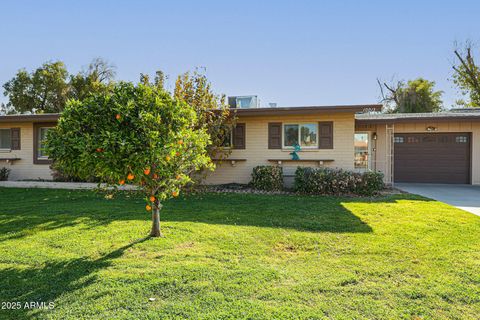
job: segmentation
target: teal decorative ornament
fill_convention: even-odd
[[[300,145],[296,144],[294,144],[293,147],[294,147],[294,151],[289,154],[292,156],[292,160],[300,160],[299,156],[298,156],[297,152],[301,151],[301,149]]]

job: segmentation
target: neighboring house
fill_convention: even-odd
[[[37,115],[14,115],[0,116],[0,167],[6,167],[11,169],[9,180],[42,179],[51,180],[52,178],[50,167],[51,162],[43,151],[43,141],[48,130],[56,125],[59,115],[57,114],[41,114]]]
[[[382,105],[354,105],[350,106],[331,106],[260,108],[236,108],[237,125],[225,147],[233,149],[227,159],[217,163],[217,169],[208,175],[206,184],[249,183],[253,167],[260,165],[279,165],[283,167],[287,185],[293,181],[293,174],[297,166],[328,167],[359,171],[376,170],[385,172],[385,182],[423,182],[480,184],[480,111],[467,110],[424,114],[380,114],[371,112],[381,110]],[[4,164],[12,170],[10,180],[33,179],[52,179],[48,159],[42,151],[42,140],[47,130],[55,125],[58,114],[0,116],[0,168]],[[291,152],[295,143],[300,144],[299,160],[292,160]]]

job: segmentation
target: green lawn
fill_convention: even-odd
[[[162,213],[164,238],[151,240],[144,237],[150,229],[149,215],[144,209],[144,201],[137,197],[125,195],[111,201],[91,191],[0,189],[0,302],[46,301],[56,303],[53,310],[0,310],[0,319],[168,319],[172,318],[233,319],[478,319],[480,314],[480,218],[444,204],[415,196],[397,195],[372,200],[330,197],[212,194],[177,199],[166,204]]]

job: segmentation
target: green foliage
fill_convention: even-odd
[[[213,167],[205,151],[208,140],[205,130],[194,129],[194,125],[197,121],[194,109],[182,102],[176,101],[166,92],[155,87],[141,84],[135,86],[129,83],[118,83],[111,92],[92,95],[81,101],[73,100],[68,103],[55,129],[50,131],[47,140],[47,152],[56,165],[65,175],[87,180],[93,176],[110,185],[134,184],[142,189],[147,197],[154,196],[155,200],[148,200],[158,208],[158,202],[178,195],[180,188],[191,180],[188,174],[203,167]]]
[[[2,167],[0,170],[0,181],[7,181],[11,170],[5,167]]]
[[[384,188],[383,175],[381,172],[375,172],[371,171],[363,173],[359,173],[340,169],[322,168],[298,167],[295,173],[295,177],[294,188],[296,192],[307,194],[331,194],[335,195],[348,194],[373,195]]]
[[[467,107],[480,107],[480,68],[475,61],[472,52],[472,45],[468,42],[463,50],[455,50],[455,53],[458,60],[453,67],[454,72],[452,78],[453,82],[458,88],[463,96],[468,98],[467,100],[463,99],[457,100],[457,104]]]
[[[61,168],[60,168],[55,164],[54,164],[49,167],[52,171],[52,177],[53,181],[58,182],[92,182],[90,183],[96,182],[100,182],[100,180],[94,176],[93,175],[87,178],[81,178],[77,176],[73,175],[69,175],[64,173]]]
[[[6,106],[12,106],[19,113],[35,111],[41,113],[43,112],[50,113],[60,112],[64,108],[68,95],[68,82],[67,84],[68,73],[63,62],[58,61],[45,63],[30,74],[25,70],[19,70],[15,77],[3,85],[4,91],[4,95],[8,97],[9,101]]]
[[[271,191],[277,191],[283,189],[283,171],[282,167],[278,166],[257,166],[253,168],[251,184],[253,188],[260,190]]]
[[[70,75],[70,81],[69,85],[70,87],[69,98],[78,100],[82,100],[92,93],[106,93],[112,90],[114,84],[113,80],[115,76],[115,70],[114,66],[109,64],[104,60],[100,58],[95,58],[89,65],[86,70],[81,71],[75,75]]]
[[[112,88],[112,80],[115,74],[113,66],[109,65],[104,60],[97,58],[91,62],[87,69],[75,75],[70,75],[67,70],[63,62],[59,61],[45,63],[40,67],[30,73],[25,70],[19,70],[15,77],[3,85],[4,91],[4,95],[8,97],[9,101],[6,106],[10,109],[9,113],[23,113],[27,112],[40,113],[56,113],[61,112],[64,108],[68,99],[83,99],[92,93],[104,93]]]
[[[175,98],[186,103],[194,108],[198,117],[197,126],[198,129],[205,129],[210,136],[211,140],[208,146],[208,153],[212,158],[221,159],[227,156],[230,152],[228,149],[222,148],[226,136],[228,136],[235,123],[235,116],[230,112],[225,95],[217,95],[212,91],[211,84],[205,75],[197,70],[192,73],[188,72],[178,76],[173,94]],[[160,78],[157,73],[157,79],[163,79],[163,73]],[[163,81],[156,80],[156,83],[161,82],[163,86]]]
[[[416,78],[418,79],[408,81],[406,84],[402,81],[398,82],[395,86],[389,86],[385,84],[383,85],[388,89],[388,93],[383,99],[389,109],[388,111],[392,113],[421,113],[438,112],[442,110],[443,103],[441,99],[443,92],[434,90],[435,82],[426,80],[422,78]]]
[[[207,152],[210,157],[216,159],[225,159],[231,152],[231,148],[224,148],[225,139],[229,139],[231,131],[235,123],[236,118],[234,114],[230,112],[225,95],[219,95],[213,92],[211,84],[204,73],[198,69],[193,72],[187,72],[180,75],[176,78],[174,90],[171,94],[176,100],[184,102],[195,110],[197,117],[197,121],[194,129],[205,130],[210,137],[210,141],[207,146]],[[150,77],[146,74],[140,74],[140,82],[161,89],[165,89],[165,83],[168,78],[163,71],[156,71],[153,82],[150,81]],[[198,183],[207,176],[204,169],[202,174],[196,173],[190,177]]]

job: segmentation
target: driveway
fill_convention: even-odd
[[[416,194],[446,203],[479,216],[480,216],[480,186],[447,184],[431,184],[409,183],[396,183],[395,187],[401,190],[411,193]]]

